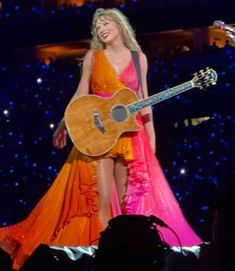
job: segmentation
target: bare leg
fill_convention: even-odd
[[[117,158],[119,159],[115,160],[114,170],[114,174],[116,185],[118,195],[121,208],[122,208],[123,204],[123,202],[127,187],[127,167],[124,162],[123,159]]]
[[[112,159],[101,159],[97,164],[97,183],[99,195],[99,213],[102,224],[106,227],[110,218],[110,208],[111,202],[112,184],[113,180],[114,162]]]

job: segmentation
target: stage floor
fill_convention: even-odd
[[[94,262],[95,256],[98,249],[98,246],[88,246],[84,247],[80,246],[76,247],[64,246],[48,246],[42,243],[29,258],[19,271],[80,271],[94,271],[96,270]],[[199,246],[187,247],[170,247],[164,251],[162,264],[150,270],[159,271],[217,271],[232,270],[227,268],[226,265],[231,265],[232,263],[225,260],[223,262],[219,254],[219,250],[211,243],[205,243]],[[0,271],[12,271],[10,259],[6,253],[0,250]],[[120,259],[107,259],[107,261],[113,265],[114,269],[111,266],[110,270],[118,270],[116,267],[121,263]],[[120,271],[125,270],[125,268],[120,268]],[[144,267],[144,271],[148,271],[148,269]],[[102,270],[107,270],[107,264],[106,267]]]

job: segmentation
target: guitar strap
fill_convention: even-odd
[[[135,51],[131,50],[131,52],[132,58],[135,66],[136,74],[137,72],[138,86],[139,86],[141,90],[141,95],[139,95],[143,97],[139,97],[143,99],[144,98],[142,85],[142,81],[141,72],[139,58],[138,51]]]

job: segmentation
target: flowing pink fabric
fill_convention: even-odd
[[[74,147],[56,178],[51,186],[26,219],[14,225],[0,228],[0,247],[10,254],[13,269],[18,270],[37,247],[41,243],[52,245],[74,246],[95,244],[98,240],[103,227],[100,221],[99,214],[98,194],[96,172],[96,159],[92,159],[83,155]],[[138,132],[125,134],[120,137],[114,147],[107,153],[107,157],[123,156],[128,166],[128,185],[124,201],[124,208],[121,212],[115,187],[113,185],[112,204],[112,210],[111,215],[130,214],[155,215],[159,217],[176,232],[183,246],[190,246],[202,243],[202,241],[195,233],[187,222],[170,188],[159,164],[151,149],[148,138],[139,115],[137,120],[142,127]],[[108,98],[121,88],[128,87],[138,93],[138,82],[133,61],[129,61],[128,65],[118,77],[101,50],[95,53],[90,85],[93,94]],[[163,239],[170,245],[179,245],[177,239],[169,229],[158,227]]]
[[[157,227],[164,241],[173,246],[180,246],[178,245],[189,246],[196,245],[202,243],[202,241],[193,230],[186,220],[176,199],[166,179],[159,163],[154,153],[152,152],[147,135],[144,128],[143,128],[132,137],[133,146],[135,159],[127,164],[129,172],[128,179],[128,186],[125,198],[124,214],[131,214],[155,215],[164,221],[169,227],[173,229],[180,239],[180,245],[177,238],[170,229],[167,228]],[[138,92],[138,85],[133,63],[132,65],[128,65],[119,78],[122,83],[126,86],[137,92]],[[114,198],[113,200],[113,215],[120,215],[120,209]],[[137,116],[137,120],[140,125],[143,126],[141,118]]]

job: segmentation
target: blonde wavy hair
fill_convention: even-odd
[[[125,46],[131,50],[137,51],[141,51],[140,45],[138,43],[135,37],[135,33],[127,18],[122,12],[115,8],[106,9],[100,8],[98,8],[94,14],[92,23],[91,32],[92,36],[90,44],[91,49],[103,49],[105,48],[105,44],[100,40],[97,33],[96,26],[97,20],[101,17],[109,18],[117,24],[120,30]]]

